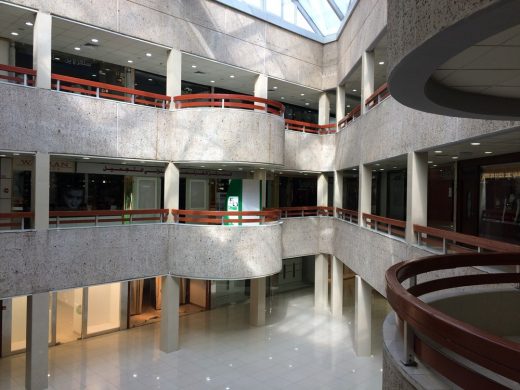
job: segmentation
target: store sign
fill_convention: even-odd
[[[13,157],[13,162],[12,169],[15,171],[32,171],[33,167],[34,161],[32,157],[15,157],[14,159]]]
[[[239,211],[239,197],[237,196],[230,196],[228,197],[227,206],[227,211]]]
[[[53,172],[75,173],[75,164],[73,161],[67,160],[51,160],[50,165],[50,171]]]
[[[78,173],[101,174],[109,174],[131,176],[151,176],[160,177],[164,175],[165,167],[151,166],[142,166],[111,164],[87,163],[83,163],[79,162],[77,170]]]

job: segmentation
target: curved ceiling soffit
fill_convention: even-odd
[[[417,110],[448,116],[484,119],[492,119],[503,120],[520,118],[520,99],[514,98],[499,97],[466,92],[445,86],[434,80],[431,76],[442,64],[469,47],[481,41],[516,25],[520,24],[520,1],[510,0],[496,3],[471,15],[439,32],[403,57],[394,67],[391,71],[388,80],[391,95],[402,104]]]

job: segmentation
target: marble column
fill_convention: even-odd
[[[418,224],[423,226],[427,226],[427,204],[428,182],[428,152],[409,152],[407,166],[407,201],[406,205],[407,209],[406,216],[406,241],[410,244],[417,244],[416,235],[413,232],[413,225]]]
[[[25,385],[27,390],[35,390],[46,389],[48,386],[48,346],[49,324],[49,293],[32,294],[27,297],[27,316],[26,339],[26,357]]]
[[[179,278],[167,275],[162,277],[161,286],[162,284],[162,299],[160,331],[160,349],[162,352],[169,353],[179,349],[179,283]]]
[[[48,13],[39,11],[36,16],[33,29],[33,69],[37,71],[36,84],[35,86],[39,88],[51,89],[51,66],[52,44],[52,16]]]
[[[337,257],[333,256],[332,259],[332,273],[331,296],[331,310],[333,317],[338,318],[342,318],[343,314],[343,264]]]
[[[372,185],[372,170],[368,167],[364,165],[359,165],[359,206],[358,208],[359,212],[359,216],[358,220],[360,226],[364,226],[362,215],[364,213],[371,213],[371,207]]]
[[[167,166],[165,171],[164,184],[164,208],[171,210],[172,209],[179,209],[179,196],[180,176],[178,167],[172,162],[169,162]],[[168,216],[168,222],[172,222],[174,217],[170,214]]]
[[[326,311],[328,308],[328,255],[322,254],[321,253],[315,256],[315,281],[314,288],[315,292],[314,305],[316,310],[322,311]]]
[[[371,317],[372,295],[372,287],[367,283],[358,275],[355,275],[355,333],[354,337],[355,351],[358,356],[369,356],[371,353]]]
[[[373,94],[375,90],[374,81],[374,76],[375,72],[374,67],[375,58],[374,51],[365,51],[362,56],[361,86],[361,112],[364,113],[366,112],[365,101]]]
[[[265,325],[266,317],[266,277],[251,279],[250,290],[250,324],[256,326],[261,326]]]

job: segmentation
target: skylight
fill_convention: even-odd
[[[328,42],[336,39],[345,22],[357,1],[358,0],[217,0],[219,2],[247,13],[261,19],[310,38],[322,42]]]

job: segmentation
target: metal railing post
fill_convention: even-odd
[[[416,366],[417,364],[414,359],[414,332],[412,327],[405,321],[403,321],[403,355],[402,363],[406,366]],[[416,285],[417,281],[416,275],[409,278],[409,286],[410,288]]]
[[[28,85],[28,76],[27,74],[23,74],[23,85],[26,86]]]
[[[60,79],[59,81],[58,79],[56,82],[56,90],[59,91],[60,91],[61,83]]]
[[[59,226],[60,218],[59,216],[56,216],[56,228],[60,227]]]
[[[100,96],[100,89],[98,86],[96,89],[96,98],[99,98]]]
[[[132,224],[133,220],[133,214],[130,213],[129,216],[129,223]]]
[[[135,94],[131,94],[131,103],[134,104],[135,104]]]
[[[377,231],[378,231],[378,221],[377,220],[373,221],[374,223],[374,230]]]
[[[221,108],[225,108],[225,101],[223,98],[222,101]]]
[[[98,225],[98,215],[95,215],[95,227],[99,226]]]
[[[445,238],[441,239],[443,240],[442,243],[442,248],[443,254],[447,254],[447,243]]]

